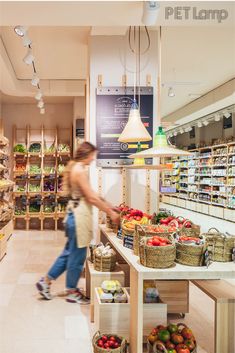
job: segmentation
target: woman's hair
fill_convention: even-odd
[[[98,150],[97,149],[93,144],[92,144],[86,141],[79,145],[79,147],[77,149],[75,156],[75,161],[80,161],[86,159],[92,153]]]
[[[71,192],[70,176],[72,168],[76,163],[81,161],[89,157],[90,154],[98,150],[97,149],[96,147],[90,143],[86,141],[79,145],[75,154],[75,158],[71,160],[70,160],[65,169],[63,174],[62,185],[62,189],[64,196],[70,196]]]

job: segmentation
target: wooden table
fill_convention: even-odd
[[[209,268],[201,267],[193,267],[176,264],[174,267],[166,269],[153,269],[142,266],[139,261],[139,257],[133,254],[133,251],[127,248],[123,247],[122,242],[114,233],[107,231],[105,225],[100,225],[101,236],[101,240],[104,238],[109,241],[116,250],[126,261],[130,266],[130,313],[131,317],[130,324],[130,353],[143,353],[143,280],[174,280],[178,279],[191,280],[195,279],[199,280],[206,279],[235,279],[235,263],[212,263]],[[218,351],[215,353],[223,353]]]

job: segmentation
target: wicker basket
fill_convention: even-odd
[[[130,221],[127,220],[123,220],[121,224],[123,225],[121,225],[122,231],[122,235],[125,236],[125,235],[128,236],[134,236],[135,229],[131,229],[126,227],[125,224]]]
[[[211,253],[211,258],[213,261],[224,262],[228,262],[232,261],[233,249],[234,247],[235,249],[235,235],[230,235],[226,233],[221,233],[218,229],[214,228],[210,228],[207,233],[202,234],[205,236],[208,249],[209,253]]]
[[[93,352],[96,353],[108,353],[106,352],[113,353],[126,353],[127,351],[127,343],[125,339],[123,337],[111,334],[101,334],[98,330],[94,335],[92,340],[93,348]],[[97,344],[98,340],[102,338],[103,335],[107,336],[109,338],[112,336],[116,338],[120,345],[120,347],[118,348],[111,348],[108,350],[98,346]]]
[[[203,266],[204,262],[204,254],[206,250],[206,244],[204,236],[200,236],[204,241],[205,242],[201,245],[197,245],[187,244],[179,242],[176,242],[176,262],[184,265],[193,266]]]
[[[197,237],[200,235],[200,226],[195,224],[190,221],[191,220],[186,219],[181,229],[179,229],[179,234],[180,236]],[[187,222],[190,222],[192,226],[191,228],[186,228],[185,225]]]
[[[176,256],[176,249],[175,244],[173,238],[171,240],[172,244],[168,246],[160,247],[162,246],[148,246],[147,243],[148,237],[144,237],[140,240],[139,245],[139,252],[140,262],[143,266],[153,268],[166,268],[171,267],[174,263]]]
[[[147,339],[147,353],[167,353],[168,351],[165,347],[161,341],[155,341],[153,345]],[[188,327],[186,325],[182,323],[178,323],[177,325],[179,329],[182,325],[184,329]],[[196,347],[189,353],[197,353],[197,343],[195,342]],[[180,328],[179,330],[179,334],[181,332]],[[158,349],[159,348],[161,349]]]
[[[167,238],[171,237],[173,233],[168,231],[169,227],[165,226],[162,226],[160,227],[165,229],[165,231],[166,232],[162,233],[151,231],[149,229],[149,225],[141,226],[143,225],[137,225],[135,226],[134,239],[133,246],[134,254],[138,256],[139,254],[139,244],[140,240],[144,237],[152,237],[156,235],[163,237],[167,237]]]
[[[95,249],[93,253],[94,259],[94,267],[96,271],[105,272],[112,272],[115,270],[116,264],[116,253],[112,254],[108,256],[103,256],[99,254],[98,253]],[[107,243],[106,245],[108,245]]]

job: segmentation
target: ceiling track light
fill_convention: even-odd
[[[208,126],[209,122],[210,121],[206,120],[204,122],[203,120],[203,125],[206,126]]]
[[[41,108],[40,110],[40,114],[45,114],[45,108]]]
[[[31,81],[32,86],[37,87],[38,86],[40,81],[39,78],[36,73],[33,75],[33,77]],[[40,96],[39,100],[41,98]]]
[[[185,133],[184,132],[183,128],[181,129],[180,129],[179,133],[180,131],[180,135],[181,134]]]
[[[221,118],[219,114],[217,114],[219,113],[215,114],[214,121],[216,122],[220,121],[220,117]]]
[[[21,37],[25,36],[27,32],[27,27],[18,25],[18,26],[15,27],[14,30],[17,35]]]
[[[144,1],[143,4],[143,8],[142,23],[147,26],[149,26],[156,25],[157,19],[159,14],[160,4],[158,1]]]
[[[29,47],[32,43],[31,39],[27,36],[27,35],[26,33],[23,37],[22,42],[23,40],[23,46],[25,47]]]
[[[197,125],[199,129],[200,128],[203,126],[201,121],[199,121]]]
[[[30,48],[29,48],[27,53],[25,57],[24,56],[23,60],[25,63],[25,64],[29,65],[33,65],[32,64],[35,58],[34,57],[32,53],[32,49]]]
[[[174,133],[174,136],[177,136],[178,132],[176,130]]]
[[[226,111],[227,112],[223,112],[223,116],[227,119],[230,118],[231,114],[230,113]]]
[[[41,100],[40,100],[37,105],[38,108],[43,108],[44,106],[44,102]]]
[[[175,93],[172,87],[169,87],[168,92],[168,97],[172,97],[170,98],[175,97]]]

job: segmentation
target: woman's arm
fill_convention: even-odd
[[[113,206],[104,200],[102,200],[96,192],[92,190],[86,172],[85,172],[78,166],[74,166],[73,170],[71,172],[71,179],[74,183],[78,185],[82,192],[87,202],[95,206],[109,215],[112,219],[112,220],[117,221],[119,220],[119,214],[114,211],[113,210]]]

